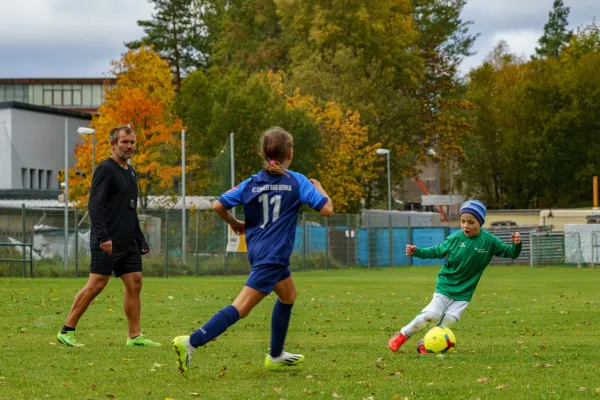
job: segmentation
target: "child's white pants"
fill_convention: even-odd
[[[402,328],[400,332],[408,338],[420,331],[428,324],[433,324],[437,323],[438,326],[448,327],[457,322],[469,303],[466,301],[455,300],[438,293],[434,293],[432,300],[409,324]]]

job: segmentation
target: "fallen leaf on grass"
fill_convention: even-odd
[[[340,395],[334,392],[332,395],[332,397],[337,398],[342,398],[342,395]]]
[[[494,389],[505,389],[509,387],[509,385],[505,384],[501,384]]]
[[[480,378],[476,380],[478,381],[477,382],[481,383],[485,383],[488,382],[489,378]]]
[[[168,296],[168,299],[172,300],[175,298],[172,296]]]
[[[302,392],[307,394],[309,395],[313,395],[317,393],[317,391],[311,391],[305,388],[304,388]]]
[[[307,381],[308,379],[312,379],[314,377],[311,375],[307,375],[309,376],[306,376]]]
[[[554,366],[551,364],[544,364],[543,363],[542,368],[550,368]]]
[[[158,368],[163,366],[166,364],[159,364],[155,362],[152,366],[153,367]]]
[[[368,396],[370,397],[363,398],[362,400],[374,400],[374,397],[372,396]]]
[[[105,394],[106,397],[110,398],[114,398],[117,397],[113,394]]]
[[[383,358],[381,357],[377,359],[376,362],[381,363],[379,362],[383,362]]]
[[[189,395],[196,396],[196,397],[199,396],[199,393],[195,392],[190,392]]]
[[[273,388],[273,389],[275,392],[280,393],[282,390],[282,388],[274,387]]]
[[[596,388],[595,391],[596,393],[600,394],[600,387],[598,388]]]
[[[588,390],[589,389],[585,387],[581,387],[580,386],[579,391],[583,392],[587,392]]]

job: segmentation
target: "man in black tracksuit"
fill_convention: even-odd
[[[141,306],[140,301],[140,293],[142,285],[142,255],[150,251],[140,227],[136,209],[137,205],[138,189],[134,169],[126,163],[131,158],[135,149],[135,134],[128,126],[120,126],[111,130],[109,136],[112,155],[98,165],[93,175],[88,206],[91,222],[91,232],[90,236],[91,256],[90,274],[87,284],[75,297],[65,324],[57,336],[58,340],[65,345],[77,347],[84,346],[75,338],[75,329],[79,320],[93,299],[102,292],[112,273],[121,278],[125,286],[124,308],[128,321],[129,335],[126,346],[160,346],[160,344],[147,339],[141,334],[140,321]]]

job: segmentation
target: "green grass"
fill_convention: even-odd
[[[433,292],[437,268],[423,268],[370,269],[300,272],[294,274],[299,294],[288,335],[287,350],[305,354],[305,364],[277,372],[264,371],[263,360],[269,344],[270,314],[274,298],[270,297],[218,339],[195,353],[189,380],[179,377],[169,341],[176,335],[189,333],[222,307],[230,303],[244,283],[245,277],[149,278],[144,280],[142,325],[148,337],[163,343],[161,348],[125,348],[126,321],[122,308],[122,283],[114,278],[85,314],[78,328],[79,339],[88,346],[76,350],[58,344],[55,334],[62,325],[74,294],[85,283],[84,279],[47,278],[29,279],[8,278],[0,280],[0,399],[158,399],[331,399],[340,396],[344,399],[428,399],[504,399],[581,398],[600,395],[599,353],[600,315],[600,270],[567,268],[535,269],[524,267],[489,267],[472,302],[455,328],[459,350],[442,358],[416,355],[416,338],[411,339],[399,353],[393,355],[387,348],[387,339],[427,304]]]

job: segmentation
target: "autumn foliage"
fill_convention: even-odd
[[[292,96],[285,96],[287,107],[303,111],[318,124],[321,136],[319,142],[314,146],[315,168],[315,175],[327,191],[335,205],[336,212],[342,213],[357,209],[360,199],[366,197],[365,188],[367,183],[376,177],[375,163],[376,149],[380,144],[369,144],[368,133],[368,128],[361,122],[359,112],[345,109],[335,102],[328,102],[321,105],[312,95],[302,95],[297,88]],[[282,73],[267,72],[267,75],[276,93],[283,94]]]
[[[143,47],[138,50],[129,50],[120,60],[112,62],[112,74],[118,79],[115,86],[106,88],[105,96],[106,100],[98,110],[98,115],[93,118],[91,125],[96,131],[96,166],[111,154],[108,133],[112,127],[129,124],[136,134],[137,150],[132,160],[132,164],[136,170],[143,208],[147,203],[147,196],[151,194],[164,194],[173,192],[176,181],[181,173],[179,158],[180,150],[180,132],[183,128],[182,121],[173,114],[173,107],[175,96],[175,89],[169,64],[160,58],[151,48]],[[70,197],[82,206],[87,205],[92,174],[91,167],[91,134],[82,138],[82,144],[78,145],[75,151],[77,162],[75,167],[69,171],[72,182]]]

